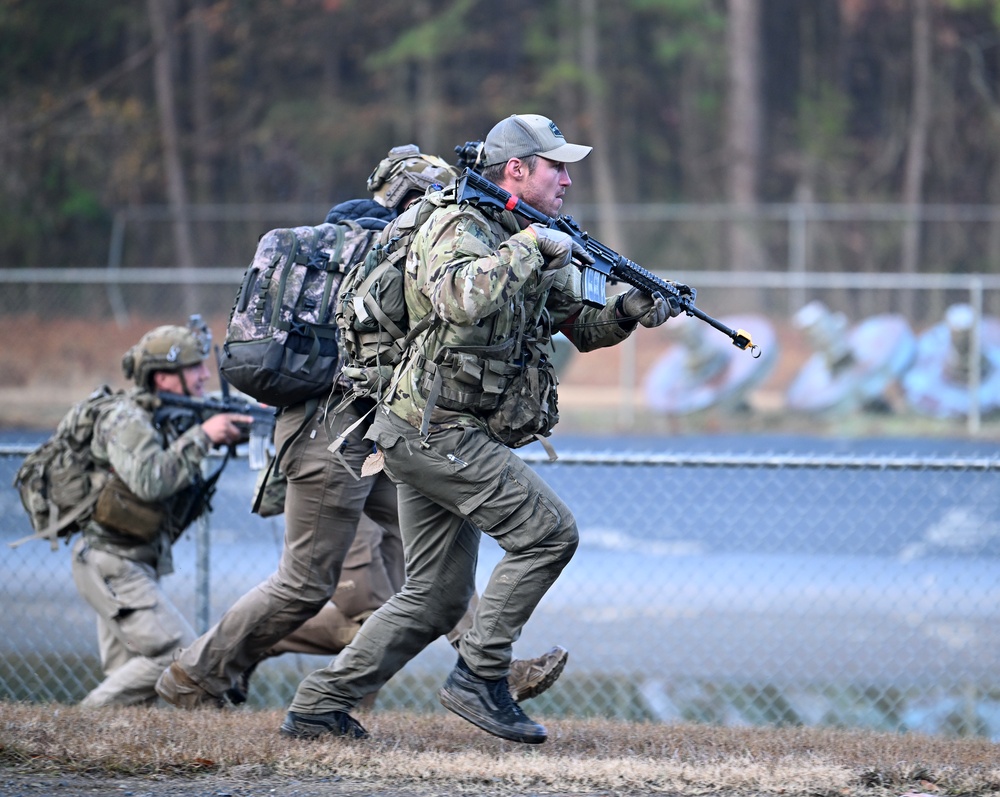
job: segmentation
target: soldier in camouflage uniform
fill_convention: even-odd
[[[275,426],[275,447],[283,452],[280,467],[288,483],[283,509],[286,520],[284,543],[277,571],[237,601],[209,631],[183,649],[158,680],[155,690],[169,703],[182,709],[224,705],[227,697],[236,704],[245,700],[248,674],[289,635],[299,629],[294,641],[299,649],[307,637],[311,646],[336,654],[374,606],[352,617],[328,602],[336,589],[362,514],[383,529],[388,538],[398,540],[400,535],[395,485],[383,473],[356,478],[373,445],[364,439],[369,423],[356,423],[372,409],[365,399],[344,402],[352,386],[341,378],[318,409],[308,403],[282,409]],[[374,171],[367,184],[375,199],[357,199],[334,206],[325,220],[332,224],[352,218],[377,234],[399,211],[433,185],[449,182],[455,176],[443,159],[421,154],[416,146],[410,145],[393,149]],[[540,693],[558,678],[567,657],[564,650],[556,647],[542,660],[532,660],[522,668],[530,695]],[[345,430],[351,430],[340,452],[343,462],[331,456],[327,446]],[[403,582],[400,572],[390,592],[384,586],[378,596],[365,595],[362,601],[384,600]]]
[[[160,588],[160,577],[172,572],[172,545],[189,524],[208,507],[202,464],[214,445],[234,444],[244,438],[239,425],[253,422],[249,416],[220,413],[178,435],[171,425],[158,426],[154,419],[158,406],[157,391],[201,397],[210,372],[203,361],[208,352],[208,338],[182,326],[161,326],[149,332],[122,358],[125,377],[134,378],[136,387],[107,409],[96,422],[91,450],[96,461],[114,474],[100,495],[94,515],[73,547],[72,574],[79,592],[97,613],[99,647],[105,680],[85,697],[81,705],[92,707],[146,703],[156,701],[155,682],[181,645],[188,644],[195,636],[189,624]]]
[[[486,731],[513,741],[538,744],[546,739],[546,729],[528,717],[510,695],[507,682],[513,644],[531,613],[574,553],[579,540],[571,509],[511,449],[548,434],[557,417],[551,338],[558,329],[582,352],[623,342],[640,323],[651,328],[680,313],[679,305],[632,290],[608,299],[601,309],[582,304],[579,271],[572,261],[593,262],[567,234],[525,222],[511,213],[454,204],[438,208],[417,232],[406,260],[406,302],[411,326],[431,312],[439,316],[397,367],[398,388],[378,412],[368,434],[398,488],[400,517],[407,568],[404,587],[368,619],[352,643],[328,667],[312,673],[301,682],[280,730],[290,737],[314,737],[327,733],[358,738],[368,734],[349,712],[429,644],[456,625],[474,592],[477,555],[482,531],[494,538],[505,552],[482,594],[470,628],[458,641],[459,661],[438,695],[444,706]],[[537,115],[512,116],[496,125],[485,139],[483,176],[548,216],[558,216],[570,181],[566,164],[582,160],[591,148],[568,143],[551,120]]]

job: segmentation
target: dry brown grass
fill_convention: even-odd
[[[695,725],[626,724],[599,720],[548,721],[549,740],[539,747],[509,743],[488,735],[453,716],[377,712],[361,717],[373,738],[366,740],[289,741],[278,734],[281,712],[239,711],[187,713],[168,709],[85,710],[75,707],[0,703],[0,760],[6,773],[87,773],[90,778],[136,776],[205,786],[213,777],[303,784],[338,781],[338,789],[328,792],[299,789],[295,794],[589,794],[892,795],[983,795],[1000,793],[1000,749],[990,741],[798,728],[723,728]],[[192,793],[146,790],[151,794]]]

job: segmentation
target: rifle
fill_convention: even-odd
[[[678,302],[685,313],[701,320],[727,335],[738,349],[749,350],[754,359],[761,357],[761,351],[752,341],[749,333],[742,329],[734,330],[695,307],[696,290],[680,283],[667,282],[591,237],[569,216],[549,217],[509,193],[467,167],[457,183],[457,200],[516,213],[531,222],[541,224],[567,233],[595,259],[593,264],[577,264],[581,270],[583,279],[583,302],[594,307],[603,307],[606,301],[606,286],[609,280],[625,282],[653,297],[672,298]]]
[[[161,404],[154,414],[154,421],[158,427],[171,426],[179,435],[196,423],[201,423],[218,413],[232,413],[252,416],[253,420],[248,429],[248,455],[249,465],[252,470],[261,470],[266,464],[266,452],[273,435],[276,418],[275,408],[232,397],[225,397],[221,399],[203,398],[194,398],[173,393],[159,392],[157,396]]]
[[[454,146],[454,150],[457,155],[456,165],[460,170],[469,169],[479,173],[482,168],[480,164],[484,142],[480,141],[468,141],[461,145]]]

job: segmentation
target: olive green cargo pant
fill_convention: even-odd
[[[418,430],[390,413],[378,412],[368,435],[384,454],[386,471],[398,485],[399,516],[407,569],[405,586],[366,621],[351,644],[327,667],[309,674],[300,685],[289,710],[309,714],[351,710],[363,697],[377,690],[432,641],[451,630],[462,617],[475,590],[475,574],[481,531],[493,537],[504,551],[481,597],[470,628],[458,641],[459,653],[476,675],[493,679],[507,676],[514,642],[536,606],[571,558],[578,544],[578,532],[572,513],[547,484],[522,459],[475,427],[433,432],[424,444]]]
[[[402,542],[398,534],[384,530],[366,516],[362,516],[354,542],[345,561],[337,588],[332,598],[318,613],[282,639],[267,652],[268,657],[289,653],[300,653],[314,655],[336,655],[351,642],[364,621],[403,586],[404,572]],[[470,606],[457,626],[448,633],[447,638],[453,645],[470,626],[478,597],[474,595]]]
[[[277,571],[238,600],[211,629],[182,651],[177,660],[189,677],[212,695],[223,696],[244,671],[261,660],[272,646],[321,610],[337,587],[343,563],[354,538],[362,511],[383,527],[399,530],[395,487],[383,473],[356,480],[328,450],[330,441],[359,418],[353,407],[330,417],[320,410],[284,453],[280,466],[288,476],[283,549]],[[367,424],[361,424],[350,434],[341,452],[354,473],[359,475],[363,461],[374,449],[363,437]],[[276,424],[275,445],[279,450],[301,425],[305,414],[301,405],[282,412]]]

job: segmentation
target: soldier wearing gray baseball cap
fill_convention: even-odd
[[[487,135],[484,144],[484,167],[505,163],[513,158],[525,158],[534,154],[559,163],[572,163],[580,161],[591,152],[593,147],[569,143],[554,122],[549,118],[535,114],[515,114],[496,124]]]

